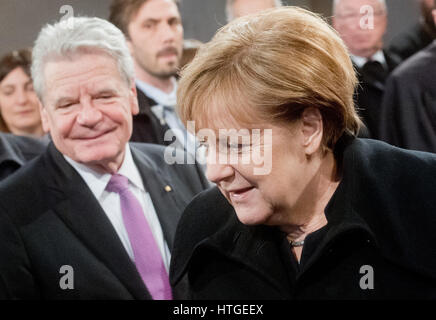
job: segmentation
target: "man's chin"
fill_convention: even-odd
[[[161,63],[156,65],[156,70],[153,70],[153,72],[148,72],[151,74],[155,77],[160,79],[164,79],[165,80],[173,77],[177,75],[177,73],[179,70],[179,61],[172,61],[174,62]]]

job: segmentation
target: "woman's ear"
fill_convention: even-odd
[[[307,156],[311,156],[312,155],[321,149],[322,144],[323,130],[323,125],[322,116],[318,108],[312,107],[307,107],[302,113],[301,118],[303,138],[303,147]]]

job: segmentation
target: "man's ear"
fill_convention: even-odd
[[[46,108],[45,108],[40,100],[38,100],[39,110],[41,118],[42,126],[43,129],[45,133],[48,133],[50,130],[50,128],[48,116]]]
[[[138,103],[136,85],[134,79],[131,79],[131,84],[132,82],[129,92],[129,98],[131,109],[132,116],[133,115],[137,115],[139,112],[139,107]]]
[[[128,38],[127,37],[126,42],[127,46],[131,55],[132,55],[133,58],[134,56],[134,50],[132,41]]]
[[[307,107],[302,113],[301,117],[303,140],[303,147],[307,156],[313,155],[315,153],[320,150],[322,144],[323,130],[323,125],[322,116],[318,108],[312,107]]]

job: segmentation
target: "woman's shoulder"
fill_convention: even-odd
[[[186,208],[178,224],[172,252],[171,271],[170,270],[172,284],[177,284],[185,271],[193,253],[201,244],[214,242],[210,240],[217,236],[221,239],[223,234],[232,233],[232,230],[239,225],[236,215],[233,208],[217,187],[213,187],[197,195]]]
[[[189,203],[184,212],[181,220],[179,223],[179,228],[183,230],[189,230],[192,237],[205,237],[209,236],[225,226],[230,221],[228,220],[235,217],[234,209],[222,194],[217,187],[212,187],[200,193]]]

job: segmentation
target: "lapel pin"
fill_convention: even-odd
[[[166,188],[164,188],[166,192],[171,192],[172,190],[172,188],[168,185],[166,186],[164,187]]]

